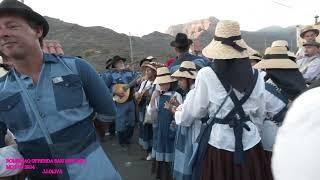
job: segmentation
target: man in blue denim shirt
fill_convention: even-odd
[[[188,39],[187,35],[183,33],[178,33],[175,38],[176,39],[169,44],[173,47],[174,47],[177,54],[176,60],[169,66],[170,72],[171,74],[179,69],[180,65],[183,61],[192,61],[195,63],[197,70],[201,69],[203,67],[207,66],[209,63],[208,59],[207,59],[203,57],[197,56],[189,53],[190,45],[194,42],[190,39]]]
[[[4,58],[12,63],[14,67],[5,76],[0,79],[0,121],[5,123],[15,136],[17,141],[19,150],[25,159],[46,159],[45,163],[38,163],[31,161],[35,168],[27,171],[31,179],[101,179],[120,180],[121,178],[104,152],[96,136],[92,121],[93,117],[97,113],[97,120],[105,124],[114,121],[116,113],[114,104],[109,91],[92,67],[85,61],[79,58],[52,55],[43,53],[41,47],[42,41],[48,32],[49,26],[46,20],[39,14],[35,12],[29,7],[15,0],[5,0],[0,3],[0,50],[5,56]],[[85,159],[80,163],[70,163],[70,159]],[[59,163],[53,159],[60,159]]]
[[[130,95],[126,102],[122,103],[115,102],[117,109],[117,116],[115,126],[117,132],[119,144],[123,146],[131,144],[131,139],[133,135],[135,123],[136,122],[135,105],[133,99],[133,88],[131,87]],[[110,70],[101,75],[106,85],[112,90],[115,84],[128,84],[133,81],[134,83],[134,79],[138,77],[138,73],[137,73],[125,68],[124,61],[125,63],[126,59],[119,56],[115,56],[108,60],[106,64],[106,68]],[[124,95],[118,92],[113,92],[113,94],[122,97]]]

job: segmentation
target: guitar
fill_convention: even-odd
[[[143,89],[143,91],[136,96],[135,99],[137,105],[139,105],[141,102],[142,98],[146,93],[146,92],[152,88],[152,86],[148,86],[147,88]]]
[[[141,75],[139,75],[128,84],[117,84],[113,85],[112,89],[113,95],[113,100],[116,102],[121,104],[126,102],[128,99],[130,95],[130,88],[134,86],[141,77]]]

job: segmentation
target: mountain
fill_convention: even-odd
[[[242,36],[249,46],[261,52],[263,52],[266,47],[270,46],[273,41],[281,39],[288,41],[290,47],[291,44],[291,50],[296,50],[296,30],[295,26],[291,26],[286,28],[283,28],[279,26],[271,26],[255,31],[242,31]],[[194,39],[198,38],[200,42],[202,48],[209,44],[213,38],[214,31],[216,26],[219,21],[216,17],[210,17],[208,18],[194,21],[187,23],[170,26],[166,32],[167,33],[173,36],[175,36],[178,32],[182,32],[187,34],[190,38]]]
[[[156,31],[141,37],[132,36],[133,58],[133,62],[131,62],[129,56],[130,56],[129,35],[119,33],[107,28],[97,26],[93,27],[85,27],[75,24],[64,22],[58,19],[46,17],[50,26],[50,30],[47,39],[59,40],[63,47],[65,54],[77,56],[81,56],[88,60],[98,71],[103,71],[106,59],[110,58],[115,55],[119,55],[127,58],[130,66],[137,67],[139,61],[145,57],[152,55],[162,62],[171,57],[175,56],[175,53],[172,47],[170,47],[170,43],[178,32],[185,32],[189,37],[198,39],[202,48],[206,46],[213,38],[215,28],[219,20],[214,17],[193,21],[188,23],[170,26],[165,34]],[[295,50],[296,46],[296,32],[294,26],[284,28],[276,26],[270,26],[257,31],[242,31],[243,37],[250,46],[262,53],[266,46],[270,46],[273,41],[279,39],[287,40],[290,44],[292,41],[292,49]]]
[[[65,54],[79,56],[81,56],[88,60],[98,71],[103,71],[106,59],[110,58],[115,55],[119,55],[130,60],[130,55],[129,36],[118,33],[110,29],[98,26],[94,27],[85,27],[75,24],[67,23],[55,18],[46,17],[47,20],[50,26],[50,30],[47,39],[59,40],[63,47]],[[174,38],[172,36],[158,32],[154,32],[141,38],[133,36],[132,38],[133,56],[134,62],[131,63],[136,66],[139,61],[145,57],[151,55],[158,58],[159,60],[163,61],[170,57],[174,56],[174,52],[172,48],[170,48],[169,44]]]

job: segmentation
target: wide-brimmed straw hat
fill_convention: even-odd
[[[289,57],[287,53],[288,52],[286,48],[284,47],[270,47],[266,49],[265,54],[262,60],[254,66],[253,67],[257,69],[297,69],[298,67],[296,63],[289,59]]]
[[[191,61],[183,61],[180,66],[180,68],[171,75],[172,77],[177,78],[179,77],[192,79],[196,79],[196,77],[197,73],[195,64]]]
[[[142,66],[144,62],[151,62],[156,59],[156,58],[152,56],[149,56],[145,58],[140,61],[139,64],[140,68]]]
[[[238,22],[229,20],[223,20],[218,23],[216,27],[215,32],[214,38],[209,45],[205,47],[202,51],[203,55],[209,58],[216,59],[237,59],[248,58],[249,56],[250,51],[253,49],[249,47],[241,37],[240,26]]]
[[[289,46],[287,41],[285,40],[275,40],[277,41],[273,41],[271,47],[287,47],[288,49]]]
[[[16,0],[3,0],[0,4],[0,15],[4,14],[8,14],[17,15],[31,21],[36,23],[36,25],[39,25],[43,27],[43,32],[42,37],[45,37],[49,31],[49,25],[46,19],[38,13],[34,11],[28,6],[21,2]]]
[[[259,52],[255,51],[252,55],[251,53],[249,57],[250,60],[261,61],[262,59],[262,57]]]
[[[165,67],[165,65],[161,63],[155,62],[148,62],[146,63],[141,66],[142,70],[146,70],[144,69],[148,67],[150,68],[156,71],[157,71],[157,69],[161,67]]]
[[[154,84],[159,84],[170,83],[176,81],[169,75],[171,75],[168,68],[166,67],[161,67],[157,69],[157,76],[155,80],[154,79]]]
[[[319,30],[314,28],[313,26],[309,25],[307,26],[306,26],[301,30],[300,37],[303,38],[306,33],[310,31],[313,31],[316,35],[317,37],[319,34]]]

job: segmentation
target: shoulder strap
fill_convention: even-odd
[[[216,73],[214,66],[212,66],[212,63],[210,66],[215,73],[226,91],[228,92],[230,91],[230,97],[233,102],[235,106],[228,114],[227,116],[230,114],[237,112],[241,113],[239,115],[243,117],[245,116],[245,113],[242,107],[243,104],[247,101],[251,94],[256,84],[258,76],[258,72],[255,68],[254,73],[254,80],[247,89],[244,96],[239,100],[236,95],[232,89],[232,88],[224,78],[223,76],[222,76],[218,73]],[[231,92],[230,89],[230,87],[231,88]]]
[[[276,87],[269,83],[265,83],[265,89],[272,94],[282,101],[286,104],[288,104],[288,99],[286,97],[276,90]]]

